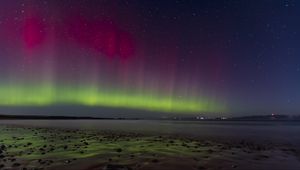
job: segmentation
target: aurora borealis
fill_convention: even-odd
[[[144,111],[189,114],[207,113],[230,114],[246,114],[255,112],[270,113],[276,112],[285,113],[296,113],[300,99],[298,89],[300,84],[299,75],[299,51],[295,45],[299,40],[298,29],[300,25],[293,22],[299,14],[296,1],[279,1],[270,2],[266,0],[246,3],[229,1],[206,1],[201,2],[190,0],[143,1],[125,0],[92,0],[88,1],[80,0],[15,0],[13,1],[0,1],[0,109],[6,107],[5,111],[11,110],[15,114],[14,107],[23,107],[24,110],[37,107],[42,108],[56,107],[61,105],[95,107],[101,116],[101,107],[139,110],[142,116]],[[270,7],[273,11],[266,10],[266,6]],[[81,110],[79,114],[86,114]],[[293,11],[288,14],[286,10]],[[250,15],[247,11],[253,11]]]
[[[1,96],[1,106],[43,106],[59,104],[75,104],[89,106],[102,106],[126,108],[154,111],[169,112],[197,112],[205,110],[206,111],[214,111],[224,109],[220,106],[216,105],[210,106],[211,103],[204,100],[196,99],[175,99],[170,96],[162,96],[150,94],[148,95],[134,92],[126,93],[115,90],[111,91],[106,90],[102,91],[95,87],[89,87],[85,86],[78,88],[73,88],[72,86],[58,87],[52,87],[48,85],[34,84],[33,85],[9,86],[2,86],[0,91],[3,96]]]

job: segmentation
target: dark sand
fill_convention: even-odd
[[[25,127],[15,126],[6,126],[2,125],[0,128],[0,169],[20,169],[27,170],[31,169],[68,170],[127,170],[131,169],[148,170],[212,170],[216,169],[265,170],[273,169],[284,170],[296,170],[300,169],[300,163],[299,150],[291,145],[277,145],[269,143],[256,143],[243,140],[240,141],[202,140],[183,137],[146,135],[137,133],[100,131],[50,128]]]

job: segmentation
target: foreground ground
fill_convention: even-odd
[[[278,169],[293,170],[300,169],[299,151],[294,146],[286,145],[275,145],[271,143],[258,143],[242,140],[237,142],[191,139],[181,137],[169,136],[157,136],[123,132],[107,132],[61,129],[8,126],[0,126],[0,169],[21,169],[25,170],[34,169],[42,169],[57,170],[61,169],[82,170],[128,170],[132,169],[147,170],[157,170],[161,169],[168,170],[187,169],[185,170],[224,169],[267,169]]]

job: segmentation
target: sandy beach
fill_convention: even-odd
[[[61,169],[84,170],[128,170],[132,169],[141,170],[150,170],[165,169],[170,170],[189,169],[193,170],[238,169],[243,170],[262,169],[284,169],[289,170],[300,169],[300,161],[299,150],[292,145],[280,145],[276,144],[259,142],[257,143],[244,140],[236,141],[209,140],[170,135],[151,135],[147,134],[116,131],[100,131],[76,129],[52,128],[9,125],[0,125],[0,169],[13,169],[20,170],[41,169],[54,170]]]

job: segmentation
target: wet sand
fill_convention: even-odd
[[[299,150],[295,147],[291,145],[277,145],[270,143],[257,143],[244,140],[236,141],[209,140],[170,135],[154,135],[139,133],[115,131],[100,131],[57,128],[45,128],[25,126],[7,125],[0,125],[0,169],[21,169],[25,170],[36,169],[42,169],[57,170],[61,169],[82,170],[128,170],[132,169],[143,170],[176,170],[189,169],[193,170],[236,169],[244,170],[263,169],[293,170],[300,169],[300,161]]]

